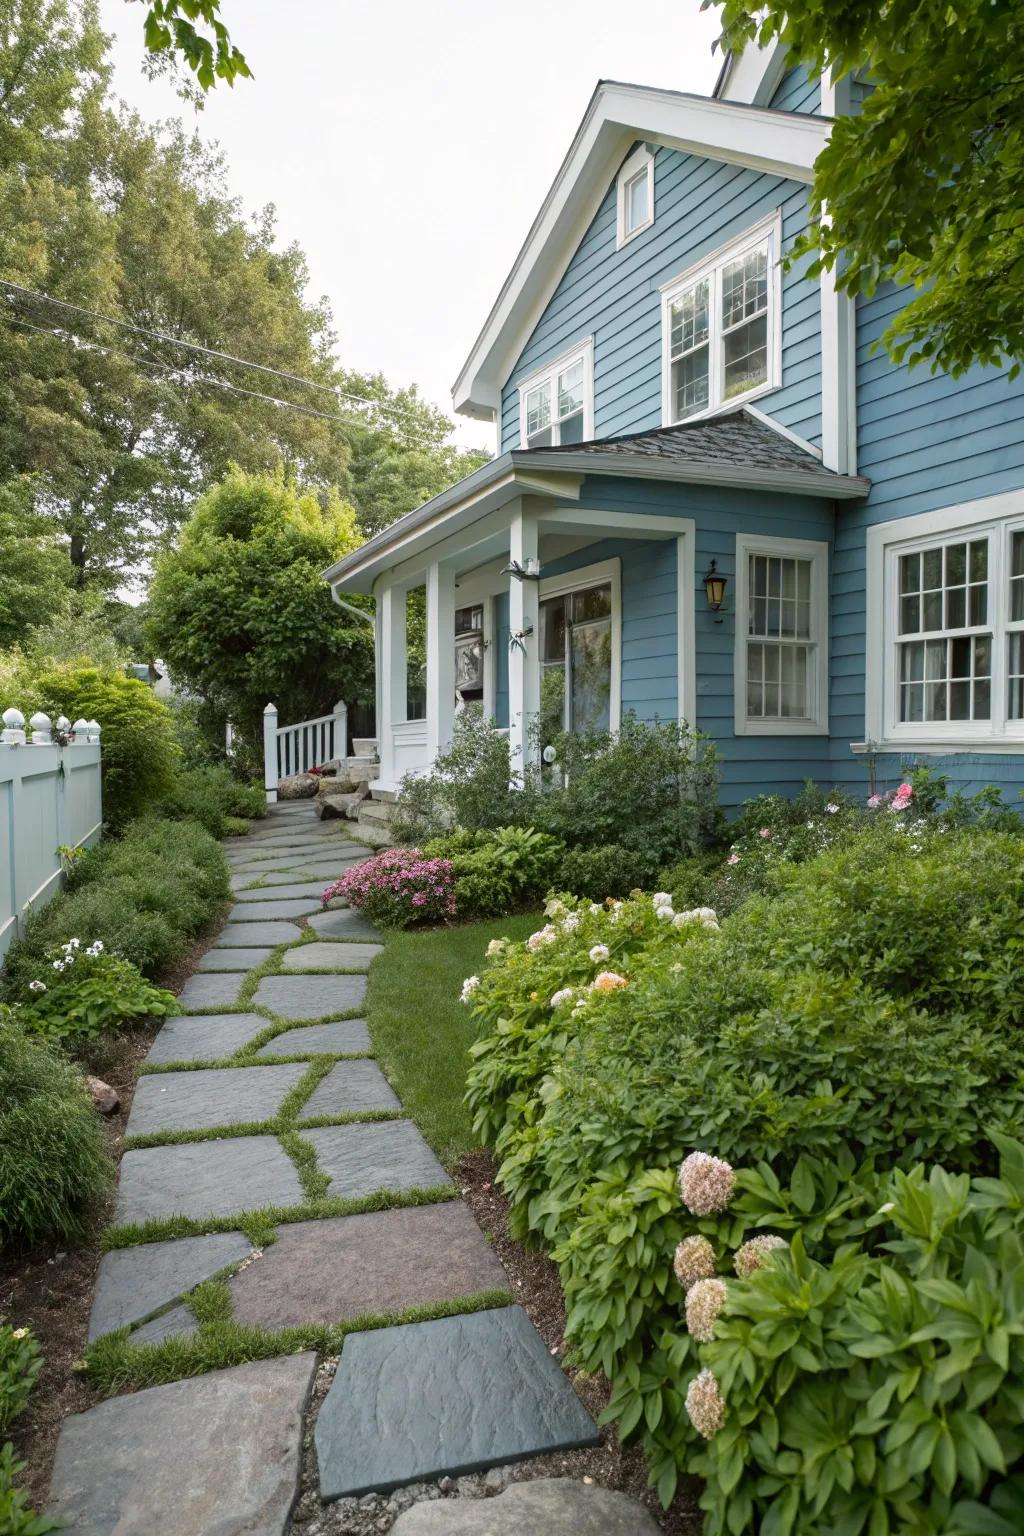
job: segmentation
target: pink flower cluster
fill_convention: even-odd
[[[867,805],[869,809],[878,809],[886,806],[890,811],[897,813],[904,811],[910,807],[913,797],[913,787],[909,782],[904,782],[890,795],[874,794],[868,798]]]
[[[354,907],[387,925],[403,927],[415,921],[443,921],[456,915],[455,879],[451,861],[443,858],[426,858],[416,848],[389,848],[351,869],[323,892],[324,904],[337,897],[343,897]]]

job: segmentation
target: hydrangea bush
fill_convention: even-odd
[[[323,891],[324,904],[337,897],[342,897],[382,927],[405,928],[414,923],[440,923],[451,919],[457,912],[454,871],[450,859],[427,857],[417,848],[389,848],[351,869]]]
[[[48,952],[39,975],[28,982],[25,997],[17,1013],[25,1028],[57,1038],[94,1035],[137,1018],[167,1016],[178,1006],[174,994],[147,981],[131,963],[109,952],[100,939],[86,946],[76,937]]]

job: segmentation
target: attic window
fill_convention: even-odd
[[[525,380],[519,386],[521,448],[563,446],[584,441],[593,435],[593,399],[592,344],[589,339],[570,353],[565,354]]]
[[[621,169],[617,181],[617,248],[621,248],[636,236],[654,224],[654,160],[652,154],[642,146],[630,156]]]

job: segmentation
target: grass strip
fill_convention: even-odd
[[[84,1370],[91,1383],[103,1397],[127,1389],[141,1389],[253,1361],[308,1350],[334,1357],[341,1352],[346,1337],[352,1333],[444,1318],[512,1304],[515,1298],[505,1289],[489,1289],[444,1302],[388,1313],[369,1313],[337,1324],[311,1324],[272,1330],[240,1324],[217,1314],[222,1303],[211,1293],[199,1299],[199,1306],[210,1314],[193,1337],[168,1339],[149,1346],[132,1346],[127,1329],[110,1334],[90,1345],[84,1358]],[[196,1307],[197,1292],[192,1292],[192,1303]]]

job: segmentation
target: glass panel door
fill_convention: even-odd
[[[575,733],[594,730],[605,731],[610,727],[611,666],[611,627],[608,618],[571,625],[571,665],[570,726]]]

